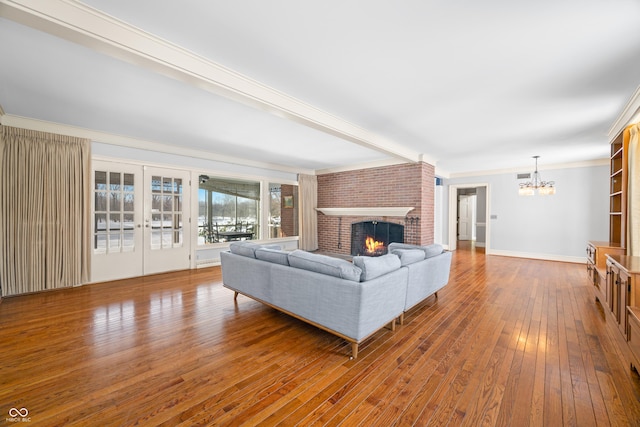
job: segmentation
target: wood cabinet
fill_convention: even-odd
[[[620,255],[624,254],[624,250],[619,243],[599,241],[589,241],[586,248],[587,256],[587,273],[590,281],[594,287],[596,299],[600,301],[602,305],[610,307],[611,291],[609,284],[607,270],[607,255]]]
[[[631,366],[637,370],[640,368],[640,307],[630,307],[628,309],[628,313],[629,325],[627,338],[632,357]]]
[[[637,368],[640,357],[640,320],[637,316],[640,312],[640,257],[634,257],[623,255],[607,255],[607,270],[606,275],[607,287],[610,291],[610,300],[605,309],[609,309],[607,320],[611,320],[622,335],[627,343],[631,354],[630,358],[631,365]]]

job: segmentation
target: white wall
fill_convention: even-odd
[[[559,169],[546,169],[541,172],[544,179],[556,181],[557,190],[555,195],[526,197],[518,195],[518,181],[515,173],[488,175],[480,175],[472,177],[445,179],[444,201],[442,205],[445,210],[443,217],[445,222],[444,227],[448,231],[449,186],[469,183],[488,182],[490,198],[489,202],[490,216],[487,220],[490,225],[487,253],[580,262],[584,260],[587,240],[608,240],[608,221],[609,167],[605,165]],[[444,232],[444,238],[448,240],[448,233]]]
[[[279,182],[284,180],[284,182],[297,181],[297,174],[227,163],[200,158],[190,157],[126,147],[97,142],[92,142],[92,156],[115,158],[136,163],[158,164],[176,168],[182,168],[188,170],[195,170],[201,172],[217,172],[225,174],[241,175],[245,175],[249,177],[263,177],[271,179],[275,182]]]

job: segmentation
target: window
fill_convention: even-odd
[[[294,185],[274,183],[269,183],[269,190],[270,197],[269,206],[269,218],[268,222],[269,230],[269,237],[274,238],[298,236],[298,187]]]
[[[259,238],[260,182],[253,182],[211,177],[204,175],[200,175],[198,196],[199,202],[198,227],[198,244],[216,243],[237,240],[247,240]]]

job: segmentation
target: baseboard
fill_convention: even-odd
[[[586,264],[586,257],[573,256],[569,256],[553,254],[528,253],[524,252],[517,252],[491,249],[486,251],[486,255],[493,255],[511,257],[534,259],[552,261]]]

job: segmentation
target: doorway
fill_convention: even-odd
[[[490,225],[488,221],[490,209],[489,185],[485,183],[477,184],[461,184],[449,186],[448,244],[450,250],[484,248],[485,252],[489,250]]]
[[[188,171],[158,168],[104,161],[94,161],[92,189],[93,195],[92,220],[92,282],[114,280],[190,268],[190,175]]]

